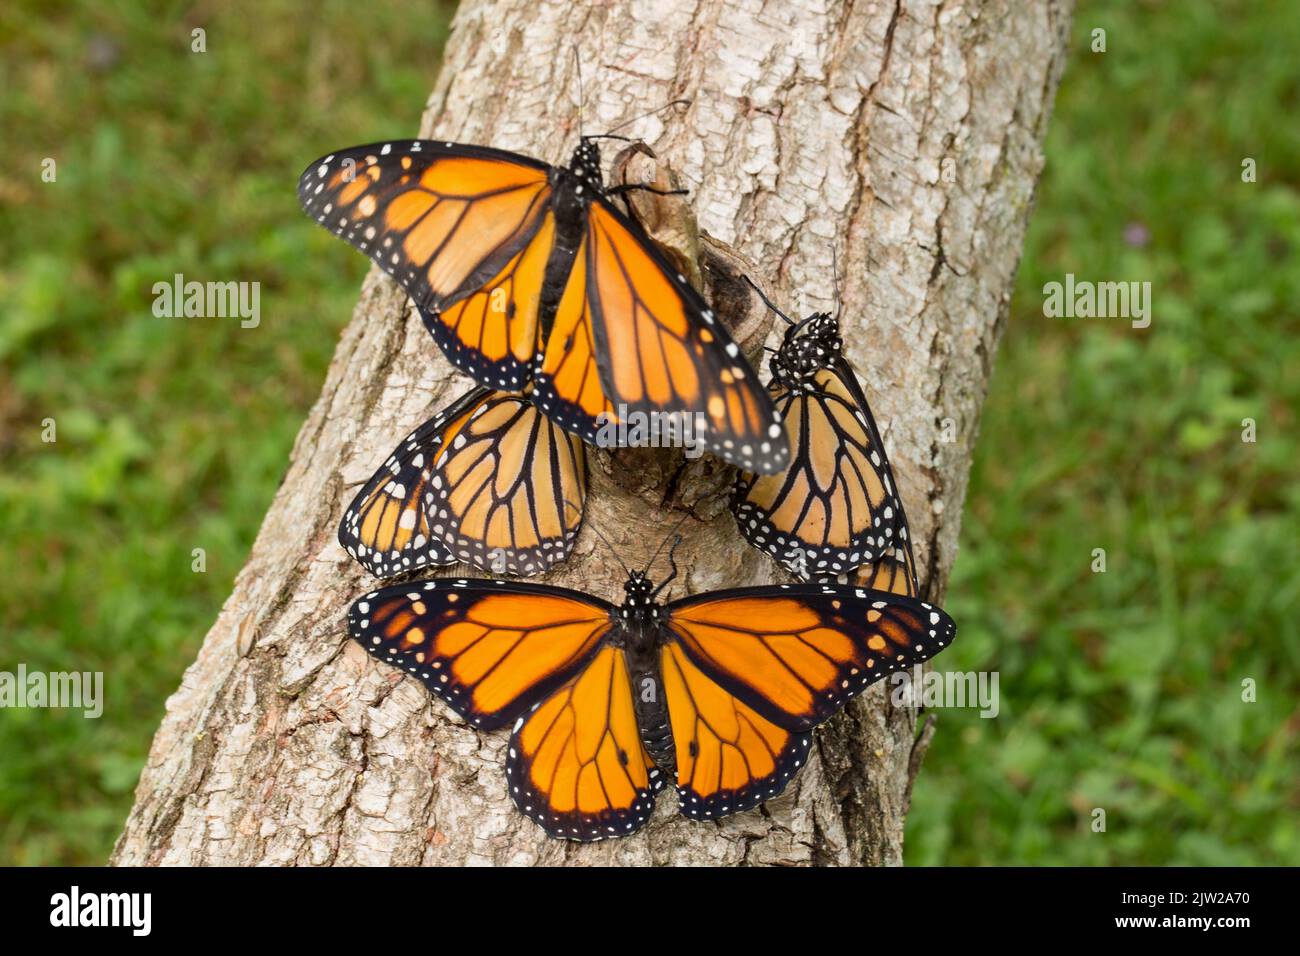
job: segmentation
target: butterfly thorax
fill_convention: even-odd
[[[592,201],[603,192],[599,147],[592,140],[583,138],[575,151],[568,166],[553,166],[550,173],[555,237],[545,270],[539,306],[539,320],[544,336],[548,335],[579,250],[587,231],[588,211]]]
[[[600,191],[603,187],[603,183],[601,171],[601,160],[599,148],[594,140],[584,137],[580,141],[570,161],[568,171],[578,179],[591,184],[596,191]]]
[[[554,208],[558,225],[562,232],[565,225],[570,222],[585,224],[586,210],[594,198],[602,194],[604,188],[599,147],[593,140],[584,137],[575,150],[568,165],[552,167],[550,178],[554,193]]]
[[[666,609],[657,601],[652,583],[642,572],[632,572],[625,584],[625,602],[614,613],[616,628],[615,642],[622,645],[626,658],[640,735],[647,752],[661,770],[671,773],[675,767],[675,754],[660,665],[659,650],[663,640],[661,624],[666,618]]]
[[[818,372],[834,363],[841,356],[842,344],[838,320],[827,313],[815,313],[796,325],[790,327],[781,346],[769,361],[773,380],[786,389],[797,392],[815,391],[815,379]]]

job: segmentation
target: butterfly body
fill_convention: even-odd
[[[538,321],[543,341],[549,337],[564,292],[569,280],[586,231],[590,204],[603,190],[599,150],[593,141],[583,138],[575,151],[568,166],[552,166],[547,177],[552,191],[552,209],[555,233],[552,248],[546,264],[538,309]]]
[[[352,605],[349,631],[373,656],[408,672],[480,730],[513,725],[505,770],[510,795],[520,810],[554,836],[586,842],[631,833],[648,821],[656,794],[674,777],[681,812],[690,819],[707,820],[743,811],[780,794],[807,760],[814,728],[877,680],[932,656],[953,640],[956,626],[942,610],[909,597],[837,584],[780,585],[709,592],[661,603],[656,589],[642,571],[630,573],[621,607],[580,592],[551,586],[499,580],[445,579],[394,585],[368,594]]]
[[[769,364],[773,382],[783,389],[798,393],[807,393],[816,390],[816,375],[820,371],[842,362],[842,343],[838,320],[828,313],[816,313],[787,329],[782,346],[772,357]]]
[[[784,470],[766,476],[743,471],[737,478],[731,508],[746,539],[801,578],[812,579],[838,575],[879,559],[890,550],[902,510],[880,435],[856,376],[845,359],[838,319],[828,313],[815,313],[799,322],[790,321],[782,343],[770,359],[770,389],[792,444],[792,459]]]
[[[625,584],[626,597],[623,606],[611,616],[612,628],[609,643],[623,648],[634,698],[634,708],[642,742],[647,753],[661,771],[670,774],[676,771],[670,717],[667,709],[659,658],[665,635],[661,622],[666,619],[665,608],[657,601],[653,585],[644,575],[634,572]]]

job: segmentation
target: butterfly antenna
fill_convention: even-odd
[[[773,303],[748,275],[744,275],[743,278],[758,295],[767,307],[786,322],[791,325],[796,325],[797,323],[773,304]]]
[[[688,99],[675,99],[661,106],[630,118],[620,123],[605,132],[609,133],[613,133],[635,122],[658,113],[675,106],[682,105],[690,105],[692,101]]]
[[[655,589],[652,594],[652,597],[657,598],[660,592],[664,590],[678,575],[678,569],[675,559],[675,553],[682,540],[682,536],[679,534],[674,535],[674,542],[669,551],[668,559],[671,567],[671,572]]]
[[[576,41],[573,48],[574,51],[575,63],[579,95],[578,114],[578,121],[580,141],[585,138],[583,134],[583,115],[585,111],[585,96],[584,87],[581,69],[581,63],[580,52]]]
[[[838,320],[841,314],[843,305],[839,290],[838,279],[837,248],[833,242],[832,247],[833,281],[833,289],[836,306],[835,318]]]

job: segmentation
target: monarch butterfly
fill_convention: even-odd
[[[338,538],[347,551],[375,576],[386,577],[424,566],[466,561],[493,573],[535,574],[569,556],[581,522],[587,477],[584,445],[540,414],[528,395],[507,393],[480,386],[469,391],[403,439],[357,495],[341,521]]]
[[[418,306],[427,327],[452,363],[484,385],[517,392],[532,382],[534,403],[559,425],[595,445],[602,422],[679,415],[700,423],[700,448],[760,474],[782,469],[789,455],[780,418],[747,361],[708,305],[635,224],[609,202],[617,193],[644,186],[603,187],[596,136],[583,136],[567,167],[555,166],[515,153],[479,146],[416,140],[371,144],[335,152],[311,164],[299,178],[298,197],[306,213],[366,254],[397,280]]]
[[[746,471],[738,475],[730,506],[742,533],[755,547],[766,551],[791,572],[804,579],[834,576],[880,559],[890,551],[902,523],[902,509],[880,435],[856,376],[843,357],[838,318],[817,312],[797,323],[775,307],[753,282],[747,279],[766,305],[788,324],[783,342],[770,359],[771,389],[791,440],[794,456],[785,471],[763,477]]]
[[[349,611],[349,634],[378,659],[407,671],[479,729],[513,726],[506,767],[508,789],[517,807],[552,836],[585,842],[630,834],[646,822],[668,775],[674,777],[681,813],[694,820],[712,819],[749,809],[781,793],[807,758],[813,729],[869,685],[894,671],[928,659],[954,640],[956,626],[942,610],[912,598],[838,584],[798,584],[724,590],[660,604],[658,595],[678,573],[671,552],[672,574],[656,587],[644,571],[629,571],[621,608],[578,591],[521,582],[445,579],[384,587],[359,599]]]

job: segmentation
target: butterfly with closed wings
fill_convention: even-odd
[[[767,552],[791,572],[804,579],[823,579],[884,559],[907,533],[901,504],[881,437],[857,378],[843,356],[838,317],[817,312],[797,322],[782,313],[752,281],[747,279],[766,305],[788,324],[783,342],[770,358],[771,381],[769,386],[788,433],[794,454],[786,469],[765,476],[743,471],[738,477],[730,505],[741,532],[752,545]]]
[[[527,575],[538,573],[569,556],[581,522],[587,482],[585,445],[540,414],[528,395],[501,392],[480,386],[469,391],[402,440],[353,500],[339,527],[339,539],[346,551],[377,577],[387,577],[426,566],[467,561],[486,571]]]
[[[312,163],[299,178],[299,200],[307,214],[363,252],[398,281],[417,306],[426,326],[452,363],[484,385],[514,392],[532,385],[532,401],[562,427],[595,445],[602,424],[643,416],[688,416],[701,423],[700,448],[749,470],[766,474],[783,468],[790,454],[777,412],[750,365],[711,308],[635,223],[609,201],[619,192],[651,186],[603,186],[598,139],[620,136],[582,136],[568,166],[555,166],[512,152],[480,146],[422,140],[393,141],[340,150]]]
[[[630,834],[646,823],[668,778],[674,778],[681,813],[700,821],[743,811],[780,794],[807,759],[812,731],[870,685],[892,672],[928,659],[952,642],[956,626],[941,609],[908,597],[839,584],[795,584],[723,590],[661,603],[658,596],[678,573],[671,551],[672,573],[656,587],[644,571],[629,571],[621,607],[573,589],[498,580],[442,579],[384,587],[359,599],[349,611],[349,634],[374,656],[411,674],[476,727],[486,730],[512,725],[505,776],[515,805],[553,837],[585,842]]]

